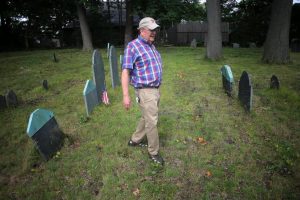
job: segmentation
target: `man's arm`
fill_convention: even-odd
[[[123,69],[122,72],[121,78],[123,94],[123,105],[127,111],[130,108],[131,102],[129,94],[129,71],[130,73],[129,69]]]

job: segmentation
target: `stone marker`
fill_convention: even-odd
[[[18,105],[18,101],[17,96],[14,92],[13,90],[9,90],[6,94],[5,96],[6,102],[7,107],[16,107]]]
[[[95,85],[97,93],[97,97],[99,104],[101,101],[102,92],[106,89],[105,86],[105,74],[103,61],[100,53],[98,50],[94,50],[92,58],[92,68],[94,85]]]
[[[239,85],[239,90],[238,97],[244,107],[247,111],[250,111],[252,108],[252,99],[253,91],[252,87],[251,80],[247,72],[245,71],[244,70],[240,78]]]
[[[110,48],[110,54],[109,58],[110,68],[111,78],[112,84],[112,88],[114,88],[119,85],[120,85],[120,81],[118,71],[117,55],[116,52],[115,47],[112,45]]]
[[[57,60],[55,53],[53,53],[53,60],[54,62],[58,62],[58,58]]]
[[[279,89],[280,85],[278,78],[274,75],[271,77],[270,84],[270,88],[273,89]]]
[[[98,105],[99,103],[99,98],[97,94],[96,88],[92,80],[87,80],[85,87],[83,91],[83,94],[87,116],[90,116],[94,107]]]
[[[6,100],[5,96],[1,95],[0,96],[0,109],[3,109],[7,107]]]
[[[60,129],[54,116],[53,112],[43,109],[36,109],[35,111],[31,113],[28,124],[27,129],[27,133],[29,137],[33,139],[33,140],[36,144],[42,156],[47,160],[48,160],[53,156],[55,155],[58,150],[62,147],[64,138],[64,135]]]
[[[47,80],[43,80],[42,85],[44,89],[48,90],[48,84]]]
[[[191,41],[190,47],[195,48],[197,47],[197,42],[195,38]]]
[[[240,48],[240,45],[237,43],[233,43],[233,48]]]
[[[233,82],[234,84],[233,75],[231,69],[229,65],[225,65],[221,68],[222,78],[223,88],[224,88],[226,93],[227,93],[228,96],[232,96]]]
[[[109,58],[110,50],[110,43],[108,43],[107,46],[107,58]]]

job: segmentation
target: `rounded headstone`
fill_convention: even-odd
[[[6,94],[5,96],[6,102],[7,107],[16,107],[18,104],[17,96],[13,90],[9,90]]]
[[[274,75],[271,77],[270,84],[270,88],[273,89],[279,89],[280,85],[278,78]]]
[[[44,89],[48,90],[48,84],[47,80],[43,80],[42,84]]]

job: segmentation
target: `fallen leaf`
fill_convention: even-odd
[[[208,171],[204,174],[208,177],[211,177],[212,175],[213,174],[209,171]]]
[[[197,142],[201,144],[202,145],[206,145],[207,143],[204,139],[203,137],[199,137],[198,139],[197,137]]]
[[[133,195],[137,197],[138,196],[140,195],[140,191],[137,187],[136,189],[134,189],[132,193],[133,193]]]

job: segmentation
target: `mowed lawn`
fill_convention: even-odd
[[[0,91],[3,96],[7,89],[12,89],[17,94],[20,106],[0,111],[0,199],[170,199],[299,199],[300,195],[300,136],[300,53],[291,53],[292,63],[287,65],[268,65],[260,62],[263,49],[240,49],[224,48],[224,60],[214,62],[204,59],[205,48],[167,47],[159,48],[164,63],[163,84],[161,88],[159,127],[161,154],[166,162],[164,167],[154,165],[147,156],[147,149],[127,147],[127,143],[140,117],[139,108],[135,102],[134,91],[130,89],[133,105],[128,112],[122,106],[122,91],[120,86],[112,90],[109,66],[105,49],[100,49],[105,65],[108,94],[111,102],[109,106],[101,105],[96,107],[91,117],[87,119],[82,94],[86,79],[92,79],[91,63],[92,52],[83,52],[77,49],[33,51],[5,53],[0,53]],[[52,111],[61,129],[67,136],[63,147],[54,158],[46,162],[42,160],[32,141],[26,134],[27,125],[30,114],[37,108],[43,108]],[[245,112],[238,100],[238,81],[244,70],[250,73],[253,87],[253,107],[250,113]],[[234,76],[234,95],[230,98],[223,92],[220,68],[225,64],[230,65]],[[274,73],[280,79],[280,90],[269,89],[270,79]],[[45,78],[49,84],[49,90],[44,90],[41,83]],[[60,61],[53,62],[53,52]],[[123,49],[118,48],[118,54],[122,54]]]

